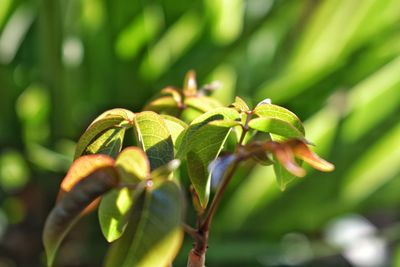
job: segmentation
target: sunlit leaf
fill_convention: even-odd
[[[135,126],[137,138],[143,149],[146,153],[149,159],[151,168],[153,170],[173,160],[174,156],[174,148],[170,132],[163,118],[159,115],[153,112],[149,111],[145,111],[136,115],[135,122]]]
[[[221,107],[222,105],[220,102],[210,97],[206,96],[194,96],[192,97],[186,97],[184,103],[186,106],[195,109],[204,113],[209,111],[215,108]]]
[[[60,186],[60,189],[58,197],[59,199],[62,198],[65,193],[70,191],[76,184],[86,177],[91,173],[97,169],[105,167],[110,167],[114,166],[115,162],[111,157],[104,155],[85,155],[75,160],[68,171]]]
[[[109,166],[99,168],[85,177],[72,188],[56,205],[50,213],[46,221],[43,234],[43,240],[48,262],[48,266],[52,266],[55,256],[55,254],[62,241],[71,228],[78,220],[83,210],[93,201],[117,185],[118,181],[118,176],[114,168]]]
[[[128,223],[131,209],[132,205],[138,195],[143,189],[143,187],[138,186],[138,188],[134,191],[128,188],[123,188],[119,190],[115,189],[103,196],[99,206],[98,214],[99,218],[99,222],[101,227],[102,232],[104,236],[108,242],[112,242],[120,238],[124,231]]]
[[[276,105],[265,103],[261,103],[254,109],[254,113],[258,116],[264,118],[264,117],[273,119],[277,119],[285,122],[293,126],[303,135],[305,135],[305,132],[304,127],[301,121],[295,114],[288,110],[282,107]]]
[[[116,165],[117,169],[122,181],[129,183],[136,183],[141,181],[148,177],[150,173],[150,164],[148,159],[145,153],[140,148],[134,147],[128,147],[123,150],[118,156],[116,160]]]
[[[250,128],[260,131],[278,135],[285,138],[291,138],[304,139],[304,136],[302,132],[301,132],[296,128],[292,125],[285,121],[279,119],[268,117],[259,117],[261,118],[257,118],[250,120],[249,124],[248,124]]]
[[[179,119],[172,116],[166,115],[162,115],[163,118],[168,128],[171,135],[172,140],[175,145],[176,143],[176,142],[181,133],[189,126],[184,122]]]
[[[197,94],[197,90],[196,73],[192,70],[190,70],[186,75],[184,80],[183,91],[186,96],[190,96],[195,95]]]
[[[113,244],[106,260],[105,267],[112,267],[118,266],[123,267],[129,267],[133,266],[138,267],[168,266],[172,261],[176,255],[181,245],[183,238],[183,233],[181,227],[181,222],[183,207],[182,196],[179,188],[173,181],[167,181],[154,188],[147,188],[139,197],[133,208],[132,216],[123,236]]]
[[[334,170],[334,165],[328,162],[321,158],[310,150],[306,144],[298,140],[293,140],[288,142],[291,147],[295,156],[306,162],[314,168],[319,170],[322,171],[328,172]]]
[[[246,112],[250,110],[250,109],[246,103],[243,99],[237,96],[236,95],[235,102],[230,106],[232,106],[238,110],[240,112]]]

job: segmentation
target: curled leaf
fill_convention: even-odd
[[[321,158],[310,150],[308,146],[306,144],[299,140],[293,140],[289,142],[289,144],[292,148],[293,152],[295,156],[303,160],[314,168],[320,170],[320,171],[329,172],[334,170],[334,165],[328,162]]]
[[[85,177],[74,186],[56,205],[50,213],[46,221],[43,234],[43,240],[48,262],[48,266],[52,266],[55,256],[55,254],[62,241],[71,228],[77,221],[85,208],[96,199],[113,188],[118,184],[118,175],[113,167],[108,166],[97,169]]]
[[[276,158],[280,163],[283,167],[291,173],[296,176],[301,177],[305,176],[305,170],[298,165],[295,160],[292,151],[286,146],[277,146],[273,151],[274,154]]]

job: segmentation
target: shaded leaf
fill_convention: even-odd
[[[122,181],[129,183],[136,183],[141,181],[148,177],[150,173],[150,163],[144,151],[137,147],[128,147],[123,150],[118,156],[115,162],[116,164],[117,170],[120,176]]]
[[[43,240],[48,262],[48,266],[51,266],[54,260],[56,251],[64,238],[71,228],[77,221],[83,210],[94,200],[116,186],[118,182],[118,175],[113,167],[108,166],[97,169],[91,173],[74,186],[71,191],[66,194],[56,205],[50,213],[46,221],[43,234]]]
[[[225,125],[226,124],[216,125],[211,124],[212,121],[219,121],[223,120],[234,122],[239,118],[239,113],[235,110],[231,108],[219,108],[204,114],[192,122],[188,129],[185,132],[182,138],[177,155],[180,158],[186,157],[187,160],[189,176],[194,187],[198,195],[201,205],[205,208],[208,202],[210,190],[210,174],[208,168],[209,163],[216,158],[221,151],[231,129],[231,124]]]
[[[279,119],[268,117],[259,117],[261,118],[257,118],[250,120],[249,124],[248,124],[250,128],[260,131],[278,135],[285,138],[291,138],[304,139],[304,137],[303,133],[298,130],[297,128],[285,121]]]
[[[208,168],[210,173],[212,173],[211,178],[211,187],[216,190],[218,186],[222,180],[224,175],[227,171],[227,170],[236,159],[237,158],[235,154],[231,154],[220,157],[219,157],[210,163]]]
[[[150,162],[151,170],[153,170],[173,160],[174,156],[174,149],[172,140],[171,135],[167,126],[163,118],[159,115],[153,112],[149,111],[145,111],[136,115],[135,121],[135,125],[137,137],[139,142],[146,153]]]
[[[294,126],[304,137],[305,133],[304,127],[301,121],[295,114],[288,110],[282,107],[275,105],[266,103],[258,105],[254,110],[254,113],[258,116],[264,118],[264,117],[273,119],[277,119],[281,121],[283,121],[293,126]]]
[[[125,133],[125,128],[120,127],[118,128],[114,128],[107,130],[103,133],[97,138],[85,149],[84,154],[103,154],[108,155],[114,158],[118,155],[121,150]]]
[[[171,263],[180,248],[183,238],[183,233],[181,227],[181,220],[183,207],[181,193],[179,188],[173,181],[167,181],[153,188],[148,188],[139,196],[138,200],[134,205],[131,219],[123,236],[113,244],[107,257],[105,267],[113,267],[117,266],[124,267],[143,267],[166,266]]]
[[[175,159],[164,165],[159,167],[153,171],[152,171],[150,176],[151,176],[152,181],[156,182],[163,181],[169,179],[172,173],[179,168],[180,164],[181,163],[179,159]]]

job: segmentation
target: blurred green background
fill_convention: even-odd
[[[0,267],[43,266],[44,258],[41,242],[41,233],[44,220],[54,203],[57,188],[71,161],[75,142],[90,122],[105,109],[119,107],[139,111],[153,94],[166,85],[180,86],[186,70],[195,69],[200,84],[220,80],[224,86],[214,95],[228,105],[237,94],[254,104],[268,97],[275,103],[291,109],[305,122],[308,139],[317,144],[313,149],[336,165],[336,172],[321,174],[310,170],[306,178],[297,180],[284,192],[279,191],[270,167],[243,166],[224,199],[212,230],[207,266],[400,266],[400,118],[400,0],[213,0],[191,1],[167,0],[140,1],[86,0],[0,0]],[[97,224],[95,213],[81,221],[68,237],[59,254],[59,266],[100,266],[107,247]],[[185,266],[185,259],[191,243],[187,240],[174,266]]]

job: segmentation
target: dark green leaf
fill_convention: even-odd
[[[158,266],[163,267],[169,265],[176,255],[181,245],[183,238],[183,233],[181,227],[181,223],[183,204],[180,189],[173,181],[166,181],[153,188],[147,188],[139,197],[133,208],[132,216],[123,236],[113,244],[107,257],[105,267],[133,267],[151,267]]]
[[[135,120],[135,125],[137,137],[139,142],[146,153],[149,159],[151,167],[151,171],[173,160],[174,156],[174,148],[170,132],[163,118],[159,115],[153,112],[149,111],[145,111],[136,115]]]
[[[206,207],[209,198],[210,188],[210,173],[208,169],[210,162],[216,158],[222,149],[226,139],[233,125],[235,125],[237,119],[239,119],[239,114],[235,109],[229,108],[219,108],[204,114],[192,122],[188,129],[185,132],[179,145],[178,156],[182,158],[186,157],[188,166],[189,176],[194,187],[198,195],[200,202],[203,207]],[[221,123],[221,120],[224,120],[228,123]]]
[[[121,150],[125,133],[125,128],[120,127],[114,128],[107,130],[98,137],[85,149],[84,154],[103,154],[108,155],[115,158]]]
[[[52,265],[54,260],[56,251],[64,238],[71,228],[78,220],[83,210],[94,200],[116,186],[118,182],[118,175],[113,167],[104,167],[94,171],[75,185],[70,192],[66,193],[53,209],[50,213],[46,221],[43,234],[43,240],[48,262],[48,266]]]

